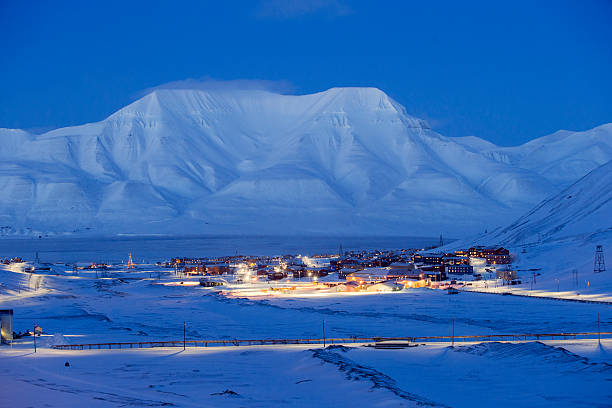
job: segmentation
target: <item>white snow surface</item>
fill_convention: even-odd
[[[399,350],[379,350],[354,344],[323,349],[323,345],[219,347],[92,350],[51,350],[53,344],[67,344],[182,340],[185,320],[187,340],[204,339],[321,338],[324,320],[327,339],[343,337],[451,335],[506,333],[571,332],[596,331],[599,316],[603,333],[612,329],[612,310],[609,305],[502,296],[465,292],[451,296],[440,290],[414,289],[390,293],[299,298],[276,297],[260,300],[224,297],[198,285],[163,286],[177,278],[164,273],[159,280],[148,278],[149,273],[124,271],[100,279],[94,274],[64,272],[41,276],[40,286],[31,287],[29,274],[4,266],[0,270],[0,308],[14,308],[14,328],[17,332],[40,324],[45,334],[37,340],[38,351],[34,354],[31,336],[16,340],[12,347],[0,346],[0,406],[22,407],[143,406],[210,407],[340,406],[371,407],[403,406],[500,407],[532,406],[545,407],[611,406],[612,400],[609,390],[612,339],[604,335],[600,344],[595,340],[561,340],[540,342],[461,344],[439,343]]]
[[[58,129],[37,136],[20,130],[0,129],[0,225],[4,234],[27,233],[29,228],[47,232],[158,233],[178,232],[201,233],[326,233],[436,235],[440,232],[460,236],[507,223],[553,192],[558,191],[597,166],[612,159],[612,124],[604,125],[586,132],[562,131],[514,148],[503,148],[474,137],[450,138],[434,133],[424,121],[407,115],[405,108],[376,88],[334,88],[311,95],[282,95],[264,91],[164,89],[154,91],[100,122]]]

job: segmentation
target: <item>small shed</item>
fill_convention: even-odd
[[[13,340],[13,309],[0,309],[0,343],[8,343]]]

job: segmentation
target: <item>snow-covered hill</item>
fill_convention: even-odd
[[[461,236],[508,222],[560,187],[572,181],[612,154],[609,143],[610,125],[582,134],[559,133],[516,148],[500,148],[476,138],[447,138],[432,131],[425,122],[407,115],[403,107],[376,88],[335,88],[311,95],[282,95],[264,91],[211,91],[176,89],[156,90],[100,122],[50,131],[39,136],[18,130],[0,129],[0,224],[5,232],[23,231],[29,227],[41,231],[151,232],[190,233],[305,233],[435,235],[441,232]],[[564,153],[558,158],[546,153],[547,145]]]
[[[532,210],[504,229],[495,236],[497,240],[512,244],[561,240],[571,237],[608,232],[612,232],[612,160],[594,170],[569,187],[542,202]]]
[[[581,293],[608,294],[612,292],[612,271],[610,271],[610,261],[612,257],[612,160],[591,172],[570,186],[544,200],[530,211],[506,227],[450,245],[457,247],[476,244],[491,245],[503,245],[511,249],[516,258],[514,267],[520,270],[535,268],[543,270],[538,285],[539,289],[570,291],[577,291]],[[603,273],[593,273],[595,249],[598,245],[602,245],[605,258],[608,262],[608,271]]]

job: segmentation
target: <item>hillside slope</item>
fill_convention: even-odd
[[[523,216],[496,234],[492,238],[497,241],[513,245],[539,242],[563,240],[571,237],[612,231],[612,160],[594,170],[567,188],[547,199]]]
[[[533,272],[526,272],[534,269],[540,271],[536,288],[540,290],[568,292],[564,295],[586,294],[597,295],[612,293],[612,274],[610,270],[610,259],[612,259],[612,160],[591,172],[570,186],[544,200],[538,205],[509,225],[486,234],[455,242],[450,245],[457,248],[476,244],[487,245],[503,245],[510,249],[515,259],[513,266],[527,283]],[[608,269],[605,273],[594,273],[595,248],[602,244],[604,257],[607,261]]]

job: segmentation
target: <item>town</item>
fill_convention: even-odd
[[[238,285],[250,284],[264,289],[263,294],[279,293],[290,294],[344,292],[390,292],[408,288],[426,287],[449,290],[449,293],[456,293],[456,286],[471,285],[471,281],[498,279],[502,285],[516,285],[521,283],[512,267],[512,256],[507,248],[475,246],[470,248],[448,252],[412,248],[396,250],[344,251],[340,247],[337,254],[319,254],[311,256],[292,255],[255,257],[238,255],[218,258],[189,258],[177,257],[158,265],[173,269],[177,276],[184,278],[199,277],[199,284],[207,287],[226,286],[234,288]],[[178,284],[185,284],[184,280]]]

